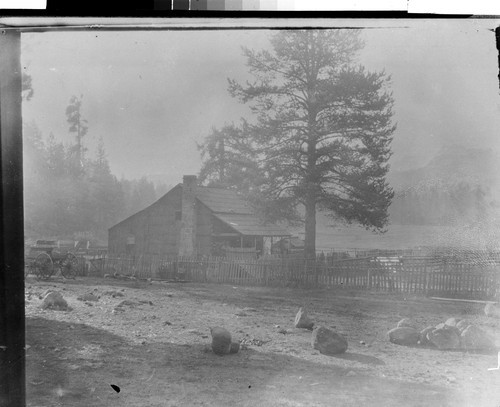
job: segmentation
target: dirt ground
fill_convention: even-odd
[[[182,283],[142,282],[81,278],[75,281],[56,278],[43,282],[28,277],[26,282],[27,346],[26,357],[28,406],[316,406],[500,406],[500,370],[487,370],[498,366],[497,353],[478,354],[399,346],[389,342],[385,334],[404,317],[412,317],[422,328],[445,321],[449,317],[468,318],[500,340],[500,321],[482,315],[483,306],[380,293],[364,293],[347,290],[302,290]],[[311,347],[311,332],[292,327],[299,306],[305,306],[316,325],[325,325],[346,336],[349,342],[348,352],[336,357],[322,355]],[[209,348],[211,326],[224,326],[245,345],[237,355],[217,356]],[[72,307],[71,311],[42,310],[40,296],[47,288],[60,291]],[[95,302],[79,301],[77,297],[90,291],[100,298]],[[129,304],[114,308],[125,299]]]

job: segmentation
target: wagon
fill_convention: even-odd
[[[78,267],[78,259],[72,251],[65,247],[60,247],[56,241],[44,240],[38,240],[35,245],[30,247],[28,253],[25,264],[26,266],[25,275],[32,274],[36,275],[39,279],[49,279],[56,271],[60,270],[62,276],[66,278],[75,278]]]

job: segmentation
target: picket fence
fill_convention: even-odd
[[[94,273],[102,275],[132,276],[139,279],[152,279],[181,282],[185,281],[207,283],[282,287],[337,288],[420,294],[468,299],[495,300],[500,299],[500,261],[490,259],[486,261],[457,260],[453,258],[438,258],[430,256],[372,256],[343,259],[319,256],[314,260],[309,261],[299,256],[277,257],[254,259],[229,259],[222,257],[169,257],[154,255],[143,255],[134,257],[120,256],[109,256],[101,260],[99,268],[94,268]]]

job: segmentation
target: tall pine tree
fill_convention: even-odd
[[[305,255],[309,258],[315,257],[316,209],[326,210],[332,217],[350,222],[358,222],[366,227],[379,231],[383,230],[388,220],[387,210],[394,193],[385,180],[389,168],[387,162],[391,155],[390,146],[395,128],[392,122],[392,96],[386,89],[389,79],[384,72],[370,72],[354,63],[356,54],[363,46],[358,30],[295,30],[277,32],[271,39],[272,50],[255,51],[244,48],[248,68],[255,80],[242,85],[229,79],[229,92],[243,103],[249,103],[258,121],[250,128],[266,183],[260,186],[267,197],[305,205]]]

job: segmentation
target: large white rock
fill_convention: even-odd
[[[44,309],[50,309],[67,310],[68,306],[67,301],[63,298],[62,294],[56,291],[51,291],[46,295],[44,296],[41,307]]]
[[[493,339],[485,332],[481,329],[474,325],[470,325],[462,332],[461,337],[463,347],[467,350],[491,350],[496,349],[495,343]]]
[[[319,326],[313,330],[312,337],[312,347],[320,351],[320,353],[327,355],[332,355],[344,353],[348,347],[348,343],[346,339],[341,335],[323,326]]]
[[[429,326],[420,331],[419,338],[419,344],[422,345],[429,345],[430,343],[429,339],[428,339],[427,335],[435,329],[437,329],[433,326]]]
[[[432,331],[427,334],[428,340],[440,350],[452,350],[461,348],[461,342],[460,337],[456,328],[439,327]]]
[[[314,324],[307,314],[306,310],[302,308],[300,308],[296,315],[295,320],[294,326],[297,328],[301,328],[305,329],[312,330]]]
[[[402,326],[404,327],[397,327],[389,331],[388,334],[390,342],[400,345],[410,346],[417,345],[420,335],[419,331],[411,327]]]
[[[469,326],[473,324],[468,320],[464,319],[462,320],[461,320],[456,324],[456,328],[459,330],[460,334]]]
[[[397,327],[409,327],[418,330],[418,324],[414,323],[416,322],[409,318],[404,318],[398,322]]]
[[[485,315],[490,317],[499,318],[500,318],[500,308],[498,304],[496,303],[489,303],[485,305],[484,311]]]
[[[444,324],[447,326],[452,327],[457,327],[457,326],[461,319],[453,318],[454,317],[447,319]]]

